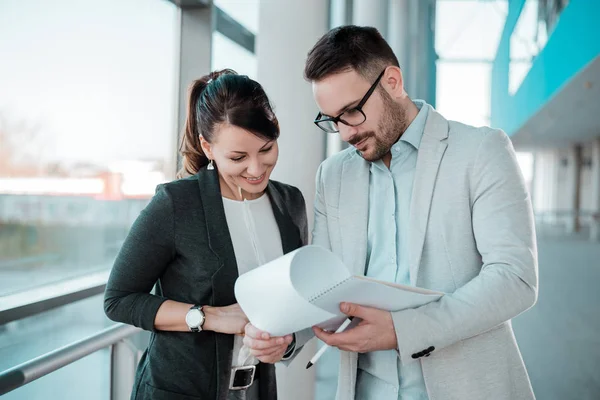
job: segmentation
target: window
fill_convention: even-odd
[[[174,126],[175,42],[175,6],[167,2],[155,0],[85,2],[32,0],[28,1],[6,0],[0,3],[0,167],[0,296],[110,267],[131,224],[153,193],[156,184],[173,177],[176,148]]]
[[[436,51],[439,56],[437,63],[436,104],[438,110],[447,118],[459,121],[476,126],[490,125],[491,64],[495,56],[508,9],[507,2],[498,0],[485,1],[444,0],[437,2],[436,17]]]
[[[519,18],[510,39],[509,94],[516,93],[531,67],[536,56],[542,51],[546,44],[549,36],[554,28],[562,11],[568,4],[568,0],[526,0],[521,11]]]
[[[259,0],[216,0],[214,3],[216,7],[216,28],[213,34],[211,69],[216,70],[230,68],[240,74],[248,75],[251,79],[257,79],[257,62],[254,45],[255,37],[258,32],[259,10]]]

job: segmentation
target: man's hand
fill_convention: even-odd
[[[243,341],[244,345],[250,349],[251,354],[264,363],[274,363],[279,362],[284,355],[287,348],[293,339],[293,335],[287,335],[283,337],[272,337],[267,333],[259,330],[250,323],[245,326],[245,335]]]
[[[354,328],[337,334],[325,331],[315,326],[313,330],[316,336],[328,345],[333,346],[345,351],[364,353],[381,350],[397,349],[397,339],[392,319],[390,312],[349,303],[342,303],[340,307],[341,311],[349,316],[353,316],[363,320]]]

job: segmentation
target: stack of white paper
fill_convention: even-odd
[[[349,302],[390,311],[398,311],[404,309],[417,307],[440,298],[443,293],[409,286],[380,281],[360,276],[352,276],[340,259],[330,251],[318,246],[305,246],[270,262],[239,277],[235,285],[235,294],[238,302],[252,324],[258,328],[273,335],[279,336],[296,332],[315,325],[328,329],[335,329],[347,317],[339,311],[340,302]]]

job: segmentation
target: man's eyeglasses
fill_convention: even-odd
[[[352,126],[352,127],[360,125],[366,121],[366,116],[362,109],[363,107],[374,91],[385,72],[385,70],[383,70],[357,106],[344,111],[335,117],[324,116],[320,111],[314,121],[314,122],[319,128],[328,133],[335,133],[339,132],[338,123],[342,123],[348,126]]]

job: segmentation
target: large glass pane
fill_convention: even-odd
[[[450,0],[437,1],[436,16],[436,51],[439,56],[437,63],[436,108],[447,118],[478,126],[490,124],[490,114],[491,64],[495,57],[508,10],[507,0],[480,1]]]
[[[436,35],[435,46],[440,59],[482,59],[491,60],[495,58],[501,33],[503,29],[508,9],[507,0],[490,0],[486,1],[470,0],[442,0],[437,2],[436,13]]]
[[[259,24],[259,8],[260,0],[214,0],[214,5],[222,10],[254,34],[258,34]]]
[[[510,54],[509,77],[509,93],[512,94],[516,93],[532,66],[534,60],[537,56],[544,48],[552,31],[558,20],[561,12],[568,4],[568,0],[551,1],[545,0],[526,0],[524,4],[513,32],[510,37]]]
[[[219,70],[229,68],[240,74],[246,75],[253,79],[257,79],[257,61],[255,55],[231,40],[219,32],[215,31],[213,37],[211,67],[212,70]]]
[[[102,296],[96,296],[54,310],[0,326],[0,372],[94,334],[113,324],[102,313]],[[54,399],[108,400],[110,370],[108,349],[91,355],[73,364],[2,396],[5,400]]]
[[[247,75],[253,79],[257,79],[257,62],[255,54],[249,51],[216,30],[213,34],[211,70],[218,70],[226,68],[230,68],[241,74]],[[258,34],[259,20],[259,0],[217,0],[213,3],[230,17],[256,36]]]
[[[1,396],[3,400],[101,400],[110,400],[110,372],[109,367],[110,353],[108,348],[92,354],[73,363],[57,371],[43,377],[27,385]]]
[[[490,125],[490,93],[491,65],[487,63],[464,63],[444,62],[440,60],[437,64],[437,82],[436,105],[438,110],[447,118],[476,126]]]
[[[508,2],[504,0],[481,1],[473,0],[444,0],[437,2],[436,14],[435,47],[439,58],[437,62],[436,107],[446,118],[477,126],[490,125],[490,113],[491,65],[496,53],[508,11]]]
[[[175,112],[176,7],[169,2],[158,0],[105,0],[98,2],[27,0],[2,0],[0,4],[0,187],[0,296],[97,270],[109,268],[131,224],[153,193],[156,185],[174,176],[176,147]]]

